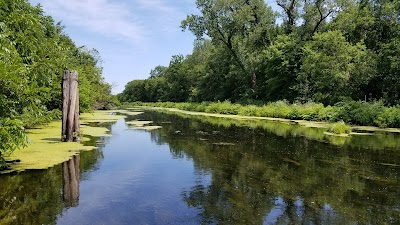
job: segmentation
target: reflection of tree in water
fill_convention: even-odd
[[[86,136],[90,139],[82,144],[92,146],[96,146],[99,148],[89,151],[81,152],[80,157],[80,170],[81,174],[80,179],[83,180],[87,180],[92,172],[98,170],[102,161],[104,158],[103,152],[102,150],[106,144],[109,138],[110,137],[96,137]]]
[[[46,170],[32,171],[28,171],[17,174],[4,175],[0,176],[0,225],[29,224],[35,225],[50,224],[55,224],[58,216],[62,213],[64,207],[74,207],[78,205],[79,191],[79,181],[88,175],[88,171],[92,171],[98,169],[99,162],[103,157],[102,148],[100,144],[99,149],[81,153],[80,156],[75,156],[69,161]],[[89,143],[93,144],[106,141],[106,139],[91,137]]]
[[[171,115],[151,113],[143,115],[143,119],[155,121],[158,126],[162,120],[174,122],[162,124],[163,129],[152,131],[152,140],[159,144],[168,143],[174,157],[187,157],[193,160],[197,172],[210,171],[212,177],[209,184],[199,183],[188,191],[182,193],[183,198],[190,207],[198,208],[204,223],[233,224],[262,224],[264,220],[275,221],[276,224],[353,224],[357,221],[370,224],[393,223],[400,223],[400,216],[397,210],[400,206],[399,183],[397,179],[400,171],[398,167],[386,167],[377,163],[377,159],[388,162],[400,164],[400,156],[394,150],[376,151],[348,146],[340,147],[299,137],[284,137],[271,134],[259,128],[238,127],[234,125],[222,127],[192,119],[186,119]],[[281,203],[276,203],[279,198],[283,199]]]

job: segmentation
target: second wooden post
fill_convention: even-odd
[[[62,88],[63,103],[62,116],[62,129],[61,140],[64,142],[80,141],[80,128],[79,123],[80,125],[79,114],[79,98],[78,79],[78,75],[77,71],[64,71],[63,77]]]

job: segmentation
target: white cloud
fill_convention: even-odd
[[[158,29],[161,31],[171,33],[180,31],[179,27],[182,20],[186,17],[187,13],[183,12],[187,6],[184,1],[166,0],[135,0],[135,2],[141,10],[149,12],[152,18],[151,18],[157,25],[156,29]]]
[[[43,6],[46,12],[53,16],[60,19],[69,26],[71,25],[86,29],[90,31],[103,34],[103,35],[121,40],[125,40],[138,45],[142,43],[142,41],[146,39],[147,32],[141,21],[131,12],[127,6],[122,3],[109,0],[42,0],[44,1],[39,1]]]

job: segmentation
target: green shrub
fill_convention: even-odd
[[[258,107],[254,105],[249,105],[245,106],[241,106],[239,109],[238,114],[244,116],[259,116],[260,114],[260,107]]]
[[[195,111],[200,112],[205,112],[206,109],[208,105],[208,103],[204,102],[203,103],[197,104],[196,103]]]
[[[336,134],[350,134],[351,132],[351,127],[343,122],[344,121],[339,121],[341,122],[338,122],[330,124],[328,131],[328,132]]]
[[[347,123],[362,125],[373,125],[375,120],[377,119],[379,114],[381,114],[384,109],[384,106],[382,101],[375,102],[371,103],[360,101],[348,101],[346,102],[342,102],[335,105],[338,109],[338,113],[335,119],[337,121],[342,120]]]
[[[28,143],[27,138],[24,132],[24,129],[22,121],[18,120],[14,120],[7,118],[0,118],[0,170],[4,169],[6,167],[5,162],[2,156],[6,153],[10,153],[16,149],[23,147]]]
[[[396,107],[384,108],[374,121],[374,125],[378,126],[382,128],[391,127],[400,127],[400,107]]]

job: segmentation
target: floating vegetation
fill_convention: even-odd
[[[143,111],[138,111],[122,110],[114,110],[111,112],[116,113],[132,116],[135,116],[140,115],[144,113]]]
[[[396,164],[386,163],[379,163],[380,165],[392,167],[400,167],[400,165]]]
[[[84,113],[80,115],[81,124],[94,123],[101,123],[114,122],[120,119],[125,118],[127,117],[123,115],[117,115],[116,112],[120,112],[120,110],[111,110],[109,111],[96,111],[89,113]]]
[[[150,125],[154,122],[152,121],[141,121],[136,120],[132,121],[129,121],[125,123],[130,126],[128,127],[131,129],[137,129],[146,130],[151,131],[149,130],[154,130],[162,128],[161,126],[156,126]]]
[[[95,146],[83,146],[83,144],[72,142],[61,142],[60,134],[61,128],[61,122],[53,122],[38,129],[28,130],[27,135],[30,141],[29,145],[23,149],[14,151],[11,155],[4,158],[9,161],[21,160],[20,162],[11,164],[9,170],[3,171],[1,173],[13,172],[16,171],[20,172],[29,169],[46,169],[68,160],[80,151],[86,151],[95,149]]]
[[[153,121],[139,121],[133,120],[135,121],[130,121],[126,122],[126,124],[131,126],[138,127],[142,127],[153,123]]]
[[[400,133],[400,129],[398,128],[382,128],[370,126],[354,126],[353,125],[352,130],[358,133],[359,132],[377,133]]]
[[[104,127],[96,127],[85,125],[81,125],[81,133],[84,135],[88,135],[96,137],[111,136],[108,129]]]
[[[201,131],[197,131],[196,134],[201,135],[211,135],[207,132]]]
[[[89,151],[97,148],[94,146],[85,146],[81,143],[71,142],[61,142],[61,121],[56,122],[52,122],[44,126],[39,127],[35,129],[30,129],[26,132],[30,143],[27,147],[15,151],[4,158],[8,161],[16,162],[11,164],[10,163],[8,170],[2,171],[0,173],[4,173],[19,172],[32,169],[47,169],[61,163],[69,160],[72,156],[77,154],[81,151]],[[86,135],[99,137],[104,136],[110,136],[108,128],[103,127],[93,127],[86,124],[97,123],[114,122],[121,118],[125,117],[113,113],[116,111],[95,111],[91,113],[85,113],[81,115],[81,134]],[[81,142],[89,139],[86,138],[82,138]]]
[[[372,149],[395,148],[400,149],[400,141],[399,134],[394,132],[377,132],[359,133],[357,130],[363,127],[352,127],[352,133],[345,135],[335,135],[331,132],[327,132],[329,127],[329,123],[304,121],[296,121],[297,124],[290,120],[280,119],[276,121],[272,121],[269,119],[257,117],[250,117],[226,115],[205,113],[191,112],[181,110],[149,107],[145,109],[160,111],[169,114],[174,114],[186,118],[194,118],[204,122],[227,128],[233,126],[249,127],[249,129],[254,129],[259,128],[283,137],[291,136],[296,137],[305,137],[308,139],[324,142],[339,146],[348,145]],[[197,135],[204,135],[203,131],[198,131]],[[376,130],[384,130],[379,128],[373,128]],[[367,128],[372,129],[372,127],[364,127]]]
[[[343,134],[338,134],[330,132],[322,132],[326,135],[340,137],[350,137],[350,134],[345,134],[341,133]]]
[[[143,126],[141,127],[130,127],[130,129],[144,130],[148,130],[148,131],[160,129],[163,127],[159,126]]]
[[[235,144],[233,143],[223,142],[220,142],[216,143],[212,143],[213,145],[224,146],[235,146]]]

